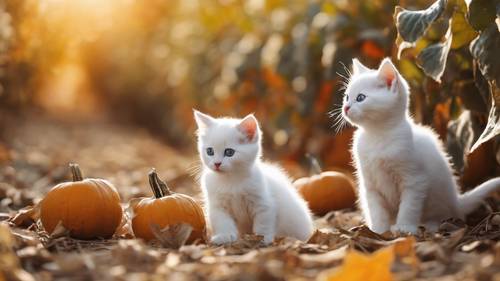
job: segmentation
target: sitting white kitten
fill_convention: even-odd
[[[275,236],[289,236],[304,241],[310,236],[313,230],[313,225],[311,215],[306,203],[299,195],[284,172],[277,166],[261,161],[261,133],[256,118],[251,114],[242,119],[221,118],[216,119],[200,112],[194,111],[195,118],[198,126],[198,148],[203,165],[203,169],[201,177],[201,185],[204,195],[210,225],[212,232],[211,242],[215,244],[224,244],[236,241],[240,235],[252,233],[262,235],[265,245],[273,242]]]
[[[353,155],[358,174],[360,206],[367,224],[373,232],[382,233],[388,231],[416,234],[419,225],[424,225],[428,231],[437,231],[441,221],[452,217],[461,218],[479,206],[483,198],[500,186],[500,178],[495,178],[484,183],[472,191],[460,195],[446,154],[438,137],[431,129],[414,123],[408,112],[409,86],[390,60],[386,58],[382,62],[378,70],[372,70],[364,66],[357,60],[353,59],[353,74],[347,86],[342,113],[345,119],[358,128],[355,133],[353,143]]]

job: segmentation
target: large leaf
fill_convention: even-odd
[[[399,240],[387,247],[381,249],[369,255],[352,250],[347,253],[341,266],[337,268],[323,272],[318,278],[318,280],[325,281],[355,280],[376,281],[382,281],[399,280],[397,273],[405,272],[409,276],[413,276],[420,262],[415,252],[415,238],[412,237]]]
[[[468,18],[469,22],[473,28],[479,31],[487,28],[495,21],[496,13],[496,7],[498,4],[499,0],[465,0],[467,5],[468,11]]]
[[[162,230],[159,225],[155,224],[150,225],[151,230],[155,237],[160,243],[163,247],[174,249],[178,249],[186,243],[190,236],[192,232],[193,228],[190,224],[182,223],[178,223],[180,224],[168,225]]]
[[[40,216],[40,205],[38,204],[34,206],[29,206],[24,208],[20,210],[13,216],[9,219],[10,222],[19,227],[28,227],[30,226],[38,220]]]
[[[453,165],[455,170],[462,172],[465,165],[467,156],[466,155],[473,145],[474,141],[477,139],[481,132],[482,128],[474,114],[469,110],[464,110],[458,118],[449,122],[448,125],[446,141],[446,147],[449,154],[451,156]]]
[[[500,85],[500,57],[498,53],[500,49],[500,33],[497,28],[496,24],[491,24],[490,27],[483,31],[481,33],[478,37],[471,42],[470,46],[470,50],[472,55],[477,62],[482,73],[487,80],[496,80],[496,85]]]
[[[467,44],[479,34],[469,25],[469,24],[466,18],[467,10],[464,0],[460,0],[457,2],[457,6],[452,18],[451,24],[452,28],[452,32],[453,38],[451,48],[453,49],[457,49]]]
[[[489,115],[487,124],[485,129],[479,138],[476,142],[471,148],[470,152],[472,152],[477,148],[483,143],[491,139],[500,134],[500,90],[494,80],[490,82],[490,87],[492,98],[492,104]]]
[[[417,41],[421,37],[422,37],[431,24],[438,19],[445,9],[447,0],[438,0],[425,10],[410,11],[396,5],[394,18],[395,17],[398,34],[405,42],[409,43],[413,43]]]
[[[441,77],[444,72],[449,51],[451,46],[452,40],[451,25],[445,36],[445,41],[431,45],[422,50],[418,57],[418,64],[423,70],[425,74],[433,78],[436,82],[441,82]]]

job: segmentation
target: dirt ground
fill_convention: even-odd
[[[156,168],[160,176],[176,191],[200,198],[195,176],[199,167],[194,149],[176,149],[155,138],[151,133],[136,127],[126,126],[102,117],[92,121],[64,120],[34,115],[1,114],[3,127],[0,133],[0,271],[0,280],[314,280],[354,280],[361,278],[368,280],[410,280],[416,279],[449,280],[500,280],[500,206],[498,198],[488,201],[483,207],[468,218],[467,224],[457,220],[444,222],[439,234],[422,233],[414,239],[374,234],[362,225],[360,213],[356,209],[332,212],[315,220],[317,231],[307,243],[279,237],[270,247],[262,247],[258,236],[249,235],[230,246],[218,247],[201,243],[183,246],[178,249],[169,249],[158,243],[147,244],[126,234],[107,240],[80,241],[64,236],[48,236],[39,222],[17,225],[9,220],[20,209],[37,203],[51,187],[60,182],[69,180],[68,162],[78,162],[85,176],[109,179],[117,188],[125,207],[131,198],[151,195],[147,182],[147,174],[152,167]]]

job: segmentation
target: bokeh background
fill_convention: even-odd
[[[254,111],[264,131],[266,156],[281,163],[295,176],[307,174],[310,166],[309,154],[318,159],[323,169],[352,170],[349,147],[353,129],[348,127],[337,133],[329,112],[340,106],[342,97],[342,80],[355,56],[366,65],[376,67],[383,57],[391,57],[412,87],[411,108],[416,121],[432,126],[440,136],[451,155],[458,176],[465,187],[470,187],[499,172],[500,151],[497,137],[491,138],[469,155],[469,150],[486,126],[493,97],[499,97],[498,89],[487,82],[495,79],[483,77],[469,50],[469,42],[486,28],[468,24],[470,19],[463,1],[450,1],[453,9],[453,39],[440,84],[426,74],[418,65],[420,51],[432,44],[441,42],[448,27],[446,20],[437,21],[412,49],[406,49],[398,60],[397,30],[393,16],[396,4],[411,9],[424,9],[433,3],[428,0],[324,0],[199,0],[179,1],[151,0],[145,1],[123,0],[0,0],[0,93],[1,157],[14,174],[22,157],[17,149],[21,147],[32,154],[26,162],[53,161],[50,168],[39,168],[42,175],[68,158],[78,162],[90,144],[84,141],[93,134],[94,161],[98,162],[108,149],[120,149],[118,144],[140,145],[153,157],[160,157],[164,150],[156,148],[157,142],[192,160],[196,158],[192,107],[216,116],[243,116]],[[124,147],[114,164],[123,173],[132,173],[130,166],[135,159],[129,147]],[[115,127],[138,127],[141,133],[153,136],[155,145],[134,142],[136,131],[124,133]],[[57,153],[65,149],[82,153],[63,157]],[[53,130],[76,132],[58,136]],[[495,63],[493,75],[498,75],[499,63]],[[481,7],[488,7],[490,1],[482,1]],[[146,156],[141,165],[149,166]],[[172,161],[166,152],[164,161]]]

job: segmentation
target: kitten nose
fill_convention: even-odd
[[[214,163],[215,167],[218,168],[221,166],[221,162],[218,162]]]
[[[345,113],[347,114],[350,108],[351,107],[346,105],[344,108]]]

